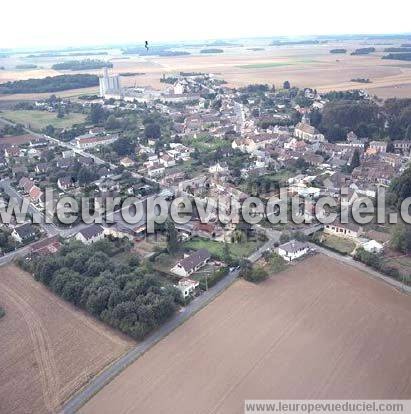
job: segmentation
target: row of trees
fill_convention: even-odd
[[[80,70],[85,70],[107,68],[113,68],[113,63],[95,59],[85,59],[83,60],[71,60],[59,63],[52,65],[52,68],[56,70],[71,70],[75,71]]]
[[[23,135],[24,133],[24,129],[22,125],[20,124],[14,125],[10,125],[6,124],[3,128],[0,129],[0,138],[5,136],[8,135],[14,135],[12,136]]]
[[[99,83],[98,76],[89,74],[76,74],[74,75],[61,75],[52,77],[48,77],[36,79],[31,79],[7,82],[0,85],[0,94],[36,93],[40,93],[53,92],[81,88],[97,86]]]
[[[395,279],[402,280],[404,283],[406,278],[402,275],[398,269],[392,265],[384,261],[381,255],[369,252],[361,247],[356,250],[354,259],[360,261],[370,267],[382,273]]]
[[[122,252],[129,252],[131,247],[129,241],[113,240],[104,240],[89,246],[85,246],[79,242],[73,241],[63,247],[60,252],[52,256],[36,257],[29,261],[20,262],[23,267],[34,274],[35,279],[42,282],[58,295],[77,306],[82,308],[111,326],[135,338],[140,339],[160,325],[174,313],[177,303],[181,299],[178,291],[172,285],[163,287],[159,277],[154,274],[146,267],[140,265],[136,257],[132,256],[126,261],[119,262],[113,257]]]

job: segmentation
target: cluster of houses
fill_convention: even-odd
[[[170,149],[162,150],[157,155],[152,147],[145,147],[140,145],[138,149],[138,154],[147,154],[147,160],[143,164],[143,168],[139,170],[139,173],[146,175],[150,178],[156,178],[164,176],[167,168],[173,167],[177,164],[175,163],[188,161],[193,150],[188,148],[182,144],[173,142],[169,144]]]
[[[228,89],[211,75],[203,74],[177,75],[175,82],[167,87],[160,100],[150,100],[149,106],[169,117],[173,124],[171,138],[164,144],[158,145],[155,139],[139,140],[131,154],[122,157],[118,163],[119,171],[113,172],[108,165],[98,166],[93,158],[85,153],[116,142],[122,135],[105,132],[105,128],[91,128],[88,133],[75,137],[71,142],[72,147],[59,146],[57,142],[28,135],[4,138],[0,144],[0,168],[15,180],[18,191],[38,208],[44,207],[44,188],[49,182],[49,176],[59,174],[54,186],[62,192],[78,191],[81,195],[81,187],[74,173],[81,169],[89,169],[96,178],[93,183],[101,194],[122,192],[120,176],[125,168],[130,180],[126,182],[126,194],[146,193],[151,189],[147,183],[134,185],[142,176],[157,184],[160,192],[168,197],[187,195],[211,206],[207,224],[195,220],[175,227],[182,238],[194,236],[224,242],[232,242],[236,225],[222,225],[217,218],[217,207],[229,215],[234,200],[241,204],[248,196],[244,186],[239,186],[251,177],[263,177],[283,171],[294,171],[288,179],[288,191],[290,195],[298,195],[306,201],[302,214],[309,220],[315,220],[315,203],[321,196],[329,195],[349,206],[362,197],[376,197],[379,188],[388,187],[393,179],[403,172],[410,157],[411,141],[393,141],[393,150],[385,142],[359,137],[351,130],[343,142],[332,143],[310,123],[310,111],[323,109],[325,102],[317,92],[310,89],[304,90],[304,97],[310,100],[310,105],[304,107],[278,97],[273,89],[266,90],[263,95],[250,93],[245,100],[244,91]],[[177,285],[184,297],[190,296],[198,286],[198,282],[190,277],[210,261],[210,252],[201,249],[178,261],[169,271],[180,279]],[[324,233],[353,240],[355,244],[371,252],[380,253],[385,244],[370,237],[359,225],[336,223],[324,225]],[[118,224],[110,227],[91,225],[79,231],[74,237],[85,244],[91,244],[108,236],[134,238],[145,232],[141,225],[134,228]],[[214,142],[223,143],[216,158],[202,168],[201,173],[187,173],[186,169],[179,167],[198,159],[198,154],[192,142],[205,135],[211,137]],[[293,240],[280,246],[277,252],[288,262],[308,254],[309,246],[305,243]],[[26,224],[13,228],[12,236],[19,244],[31,239],[35,231]],[[236,177],[229,166],[229,159],[234,155],[244,157]],[[39,251],[53,251],[58,245],[56,240],[37,247]],[[107,109],[120,108],[111,102],[103,104]],[[294,126],[291,120],[295,111],[300,115]],[[133,109],[130,90],[130,102],[121,108]],[[346,195],[341,195],[341,189],[349,189]]]

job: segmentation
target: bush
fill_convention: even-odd
[[[229,269],[228,267],[224,267],[215,271],[212,275],[208,276],[207,277],[207,281],[205,276],[203,276],[200,280],[200,288],[205,291],[207,286],[209,288],[213,286],[220,280],[229,273]]]
[[[386,275],[396,279],[400,279],[401,277],[401,275],[398,269],[391,265],[387,264],[383,264],[380,269],[380,271]]]
[[[274,252],[273,252],[270,258],[269,257],[270,270],[275,273],[278,273],[284,270],[286,266],[286,262],[285,261],[281,256]]]
[[[256,267],[244,273],[243,276],[245,280],[255,283],[259,283],[267,279],[269,275],[268,275],[267,271],[260,267]]]
[[[2,318],[5,314],[5,313],[4,309],[0,307],[0,318]]]
[[[371,253],[366,251],[362,248],[358,248],[355,254],[354,259],[360,261],[365,264],[382,273],[385,275],[398,280],[402,280],[402,275],[398,269],[392,265],[383,262],[381,258],[378,254]],[[404,277],[406,284],[408,278]]]

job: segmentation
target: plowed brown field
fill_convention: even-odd
[[[104,413],[180,413],[243,413],[244,399],[344,399],[411,398],[411,324],[411,298],[396,291],[379,281],[372,279],[362,272],[323,256],[319,255],[307,259],[258,286],[239,280],[209,305],[142,356],[85,405],[79,412],[87,414]]]
[[[72,393],[80,388],[92,377],[117,358],[132,345],[131,341],[108,329],[55,296],[39,283],[33,280],[31,276],[14,266],[0,267],[0,303],[7,313],[0,321],[0,413],[39,413],[56,412],[60,406]]]

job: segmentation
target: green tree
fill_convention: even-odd
[[[47,125],[44,129],[43,131],[45,135],[53,137],[55,136],[55,128],[51,125]]]
[[[224,243],[223,254],[223,261],[227,264],[231,264],[232,260],[232,258],[229,246],[227,242]]]
[[[358,150],[359,149],[355,149],[351,162],[350,167],[351,172],[360,165],[360,154]]]
[[[245,280],[256,283],[262,282],[268,278],[268,274],[266,270],[265,270],[261,267],[256,267],[250,271],[246,272],[243,276]]]
[[[65,114],[63,108],[61,107],[59,107],[57,115],[57,118],[61,119],[64,118]]]
[[[289,90],[291,87],[290,83],[287,79],[283,84],[283,89]]]
[[[104,109],[100,104],[92,104],[91,106],[90,113],[88,117],[89,121],[93,123],[94,124],[98,124],[103,122],[107,119],[108,115]]]
[[[119,156],[130,155],[134,153],[134,146],[129,138],[121,137],[112,144],[112,146],[114,150]]]
[[[179,248],[178,234],[174,224],[172,220],[168,219],[167,219],[165,223],[165,228],[167,236],[167,249],[170,254],[173,254],[177,252]]]
[[[392,200],[392,204],[396,204],[399,208],[403,200],[411,196],[411,167],[408,167],[399,177],[395,177],[392,181],[390,187],[390,199]]]
[[[161,137],[161,130],[159,125],[155,123],[149,123],[145,125],[145,129],[144,133],[146,138],[149,139],[160,139]]]
[[[407,254],[411,251],[411,226],[406,224],[399,224],[394,227],[390,244],[393,249],[400,251]]]
[[[105,123],[105,128],[109,130],[114,130],[120,128],[121,125],[120,124],[119,120],[112,114],[110,115],[109,115]]]

